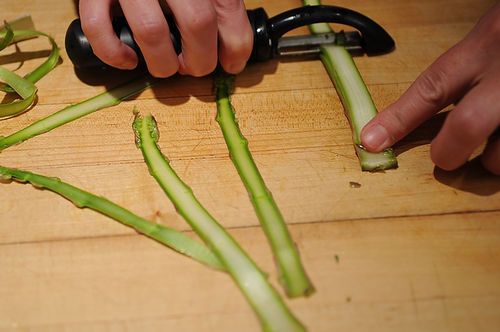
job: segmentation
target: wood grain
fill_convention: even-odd
[[[319,60],[288,62],[273,61],[249,65],[237,78],[237,86],[233,100],[242,131],[248,139],[256,161],[289,225],[310,275],[318,291],[312,298],[287,301],[311,331],[497,331],[500,321],[500,179],[485,172],[476,159],[455,172],[444,172],[435,168],[429,158],[429,143],[443,122],[443,116],[434,117],[396,146],[400,168],[386,173],[362,173],[354,154],[349,126],[335,90]],[[0,184],[0,330],[73,331],[216,331],[258,331],[258,322],[232,281],[226,276],[199,265],[92,211],[78,209],[57,195],[20,184]],[[270,253],[246,193],[231,162],[216,121],[211,79],[176,76],[122,104],[96,113],[1,152],[0,165],[27,169],[56,177],[110,199],[151,220],[189,232],[187,226],[147,172],[139,151],[134,147],[131,126],[133,106],[155,113],[161,132],[160,145],[181,177],[191,186],[202,202],[238,239],[276,283],[276,274]],[[494,1],[382,1],[355,0],[328,2],[358,10],[380,22],[396,38],[397,50],[382,57],[360,57],[355,59],[379,110],[393,102],[434,59],[462,38]],[[78,76],[62,49],[63,62],[39,84],[39,101],[34,109],[18,117],[0,122],[0,135],[7,135],[61,108],[91,96],[130,77],[130,73],[87,74]],[[63,49],[66,27],[77,15],[74,1],[48,1],[4,0],[0,20],[8,20],[30,12],[38,29],[53,35]],[[20,74],[36,66],[48,45],[43,39],[20,44],[20,55],[12,47],[0,54],[0,65],[16,69],[12,60],[25,59]],[[264,6],[270,15],[301,5],[298,0],[246,1],[248,8]],[[351,181],[362,185],[353,189]]]

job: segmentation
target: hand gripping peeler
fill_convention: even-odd
[[[320,5],[316,6],[305,6],[289,10],[270,18],[262,7],[246,11],[254,33],[254,42],[250,62],[266,61],[277,57],[312,56],[319,54],[321,45],[332,44],[342,45],[350,52],[355,55],[365,54],[369,56],[378,55],[390,52],[394,49],[395,43],[391,36],[378,24],[368,17],[358,12],[346,8],[335,6]],[[81,28],[80,19],[75,19],[68,28],[65,40],[66,51],[75,67],[80,68],[107,67],[104,63],[95,56],[90,45]],[[350,26],[356,29],[355,31],[339,32],[315,35],[294,36],[288,37],[284,35],[291,30],[315,23],[336,23]],[[113,27],[120,40],[135,50],[141,58],[140,50],[134,40],[132,32],[124,18],[116,18],[113,22]],[[181,49],[181,37],[172,17],[166,16],[172,41],[177,54]]]

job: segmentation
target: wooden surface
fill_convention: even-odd
[[[475,160],[455,172],[444,172],[435,168],[429,158],[429,143],[442,121],[441,116],[428,122],[395,147],[401,165],[397,170],[374,174],[361,172],[351,143],[349,127],[334,88],[319,61],[271,62],[249,66],[237,79],[237,88],[233,99],[241,127],[261,171],[285,217],[317,291],[311,298],[286,301],[299,318],[313,331],[500,331],[500,179],[487,174]],[[210,270],[92,211],[79,209],[57,195],[22,184],[0,184],[0,331],[259,331],[258,321],[236,287],[227,275]],[[22,168],[57,177],[112,200],[149,219],[192,233],[148,173],[139,151],[134,147],[131,126],[133,107],[152,112],[158,120],[161,133],[160,145],[181,177],[192,187],[201,201],[242,244],[276,283],[276,273],[270,252],[241,181],[231,163],[215,117],[211,80],[174,77],[134,99],[101,111],[0,153],[0,165]],[[334,3],[358,10],[378,21],[393,35],[397,43],[396,52],[380,57],[355,59],[380,110],[395,100],[427,65],[467,33],[480,16],[495,1],[477,0],[437,1],[389,1],[353,0]],[[39,83],[39,100],[35,108],[26,114],[0,122],[0,135],[6,135],[67,105],[89,97],[128,77],[111,74],[78,78],[63,49],[61,65]],[[67,24],[76,16],[75,4],[68,0],[2,0],[1,21],[31,13],[38,29],[53,35],[62,47]],[[0,54],[0,65],[15,68],[9,61],[22,58],[26,60],[19,72],[25,72],[42,60],[32,58],[48,48],[45,40],[20,44],[21,56],[12,48]],[[263,5],[271,15],[301,4],[298,0],[247,1],[248,9]],[[362,187],[353,189],[349,182],[358,182]]]

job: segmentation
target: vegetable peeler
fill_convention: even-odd
[[[270,18],[262,7],[246,11],[254,33],[254,42],[250,62],[266,61],[275,58],[299,56],[313,56],[319,54],[321,46],[330,44],[341,45],[354,55],[365,54],[369,56],[378,55],[390,52],[394,49],[395,43],[391,36],[377,23],[368,17],[358,12],[346,8],[335,6],[320,5],[300,7],[286,11]],[[68,28],[65,40],[66,51],[75,67],[80,68],[107,67],[104,63],[95,56],[90,45],[81,28],[80,19],[75,19]],[[288,32],[297,28],[315,23],[336,23],[350,26],[356,29],[355,31],[345,31],[316,35],[293,36],[289,37],[283,36]],[[134,49],[141,59],[140,49],[134,40],[132,32],[124,18],[116,18],[113,22],[114,30],[122,42]],[[181,37],[172,17],[167,15],[167,21],[169,25],[172,42],[177,53],[181,52]]]

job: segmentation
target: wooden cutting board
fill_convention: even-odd
[[[442,123],[442,116],[429,121],[396,146],[400,168],[377,174],[361,173],[352,145],[350,130],[335,90],[319,60],[252,64],[237,79],[233,100],[241,128],[249,142],[251,151],[289,226],[317,292],[311,297],[286,302],[311,331],[498,331],[500,324],[500,179],[485,172],[476,159],[455,172],[440,171],[429,160],[429,143]],[[230,278],[223,274],[209,270],[92,211],[78,209],[57,195],[25,185],[0,183],[0,330],[73,331],[259,331],[257,319]],[[160,146],[182,178],[188,183],[208,210],[232,233],[276,284],[276,273],[270,251],[240,180],[230,160],[216,118],[211,78],[176,77],[119,105],[98,112],[1,152],[0,165],[21,168],[57,177],[123,205],[143,217],[193,234],[149,175],[139,151],[134,147],[131,127],[133,107],[154,113],[161,131]],[[393,102],[432,61],[464,36],[494,1],[387,1],[354,0],[324,2],[351,8],[374,18],[394,36],[398,49],[385,56],[355,59],[379,110]],[[62,63],[39,83],[39,101],[31,111],[0,123],[0,135],[7,135],[61,108],[94,95],[128,78],[125,74],[76,75],[63,47],[66,28],[77,13],[74,1],[49,0],[43,1],[3,0],[0,20],[9,20],[30,13],[38,29],[53,35],[62,49]],[[16,69],[12,61],[25,59],[20,74],[39,64],[48,47],[44,39],[19,44],[21,54],[10,48],[0,54],[0,65]],[[262,6],[272,15],[300,5],[300,1],[278,0],[274,1],[246,1],[248,9]]]

